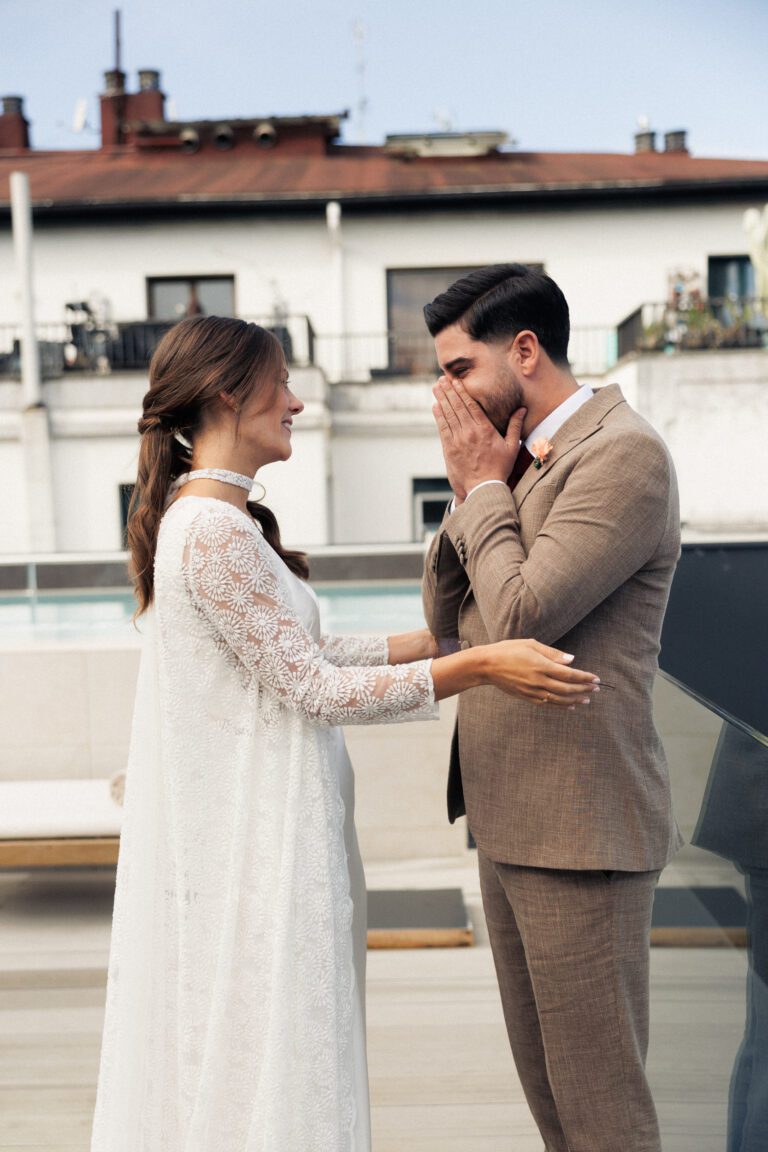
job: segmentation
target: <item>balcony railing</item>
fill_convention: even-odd
[[[630,353],[757,348],[768,347],[768,299],[738,297],[704,298],[691,295],[670,303],[644,303],[625,318],[617,327],[617,347],[619,359]]]
[[[636,352],[768,347],[768,300],[740,298],[702,299],[691,297],[672,303],[644,303],[616,326],[573,327],[569,348],[570,365],[577,378],[604,376],[620,358]],[[390,377],[434,377],[438,372],[432,341],[427,332],[369,332],[318,335],[307,315],[289,315],[282,317],[244,317],[272,330],[282,343],[289,365],[320,367],[330,383],[363,382]],[[73,371],[103,373],[145,370],[160,339],[174,325],[172,321],[146,320],[105,324],[90,322],[45,324],[37,326],[42,377],[58,377]],[[20,326],[0,324],[0,377],[20,378]]]
[[[432,339],[427,332],[411,333],[379,332],[364,333],[320,334],[316,336],[316,363],[321,366],[330,382],[363,382],[390,377],[436,377],[439,373]],[[617,359],[617,336],[615,328],[595,326],[572,328],[569,353],[572,370],[577,377],[601,376],[615,364]]]
[[[66,322],[36,325],[42,378],[59,377],[73,371],[107,374],[114,371],[147,370],[152,355],[161,338],[174,325],[173,321],[144,320],[103,324],[92,322]],[[291,315],[278,317],[247,317],[270,330],[279,338],[289,364],[305,365],[314,363],[315,351],[314,346],[315,334],[308,316]],[[0,376],[19,379],[21,372],[21,330],[19,325],[0,325]]]

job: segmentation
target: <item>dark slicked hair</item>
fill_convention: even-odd
[[[535,333],[541,346],[555,364],[568,364],[567,352],[570,330],[569,310],[566,299],[557,284],[542,272],[521,264],[511,263],[486,266],[460,279],[423,308],[428,331],[433,337],[451,325],[458,324],[474,340],[490,343],[514,338],[520,331],[529,330]]]

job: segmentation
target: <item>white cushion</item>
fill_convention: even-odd
[[[78,837],[106,837],[119,835],[123,809],[111,798],[109,778],[80,780],[48,780],[0,782],[0,840]]]

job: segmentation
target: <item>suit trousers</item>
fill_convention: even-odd
[[[658,872],[561,871],[495,863],[479,851],[481,889],[507,1029],[517,1070],[528,1102],[548,1152],[661,1152],[658,1122],[645,1072],[648,1042],[650,922]]]

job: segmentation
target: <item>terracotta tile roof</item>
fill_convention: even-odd
[[[325,155],[306,155],[241,149],[220,153],[209,151],[188,156],[177,150],[149,150],[121,147],[96,151],[0,152],[0,209],[8,209],[10,172],[20,169],[29,173],[33,203],[42,214],[81,210],[239,204],[256,206],[321,202],[331,199],[352,202],[375,201],[388,204],[463,196],[546,198],[562,195],[639,194],[645,196],[730,189],[764,195],[768,189],[768,161],[695,158],[686,153],[648,153],[632,154],[504,152],[469,158],[408,158],[377,147],[339,146],[331,146]]]

